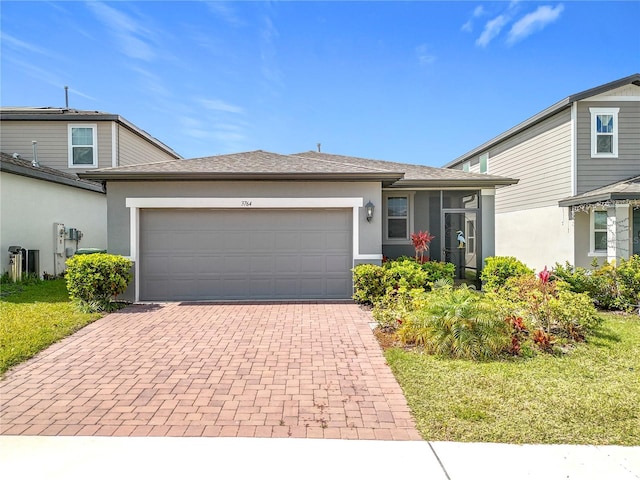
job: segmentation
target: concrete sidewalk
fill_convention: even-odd
[[[413,441],[390,441],[302,439],[163,437],[104,437],[0,436],[0,469],[4,478],[39,479],[86,479],[141,478],[282,479],[427,479],[432,480],[497,479],[590,479],[623,480],[640,479],[640,447],[553,445],[516,445]]]

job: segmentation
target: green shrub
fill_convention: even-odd
[[[503,286],[508,279],[524,275],[531,275],[535,272],[526,265],[514,257],[486,257],[485,264],[481,274],[481,279],[483,283],[483,288],[489,291],[496,290]]]
[[[439,280],[449,281],[453,284],[456,268],[454,264],[446,262],[429,261],[422,264],[421,267],[427,274],[427,282],[431,288]]]
[[[595,304],[601,309],[631,311],[637,308],[640,303],[640,256],[634,255],[628,260],[621,259],[618,264],[606,262],[599,268],[596,263],[592,271],[579,267],[573,267],[567,262],[564,267],[557,264],[554,268],[554,276],[566,283],[568,289],[576,293],[587,293]]]
[[[620,296],[618,304],[621,309],[629,311],[640,308],[640,255],[632,255],[629,260],[621,260],[616,270],[620,286],[619,292]]]
[[[352,271],[353,272],[354,292],[353,299],[360,303],[375,304],[386,292],[386,286],[384,282],[384,270],[381,266],[370,264],[361,264],[354,267]]]
[[[547,340],[552,340],[554,336],[565,338],[568,342],[584,340],[586,335],[593,332],[601,322],[600,318],[592,302],[586,293],[577,293],[564,289],[561,282],[529,276],[511,277],[500,290],[487,293],[486,297],[501,313],[504,318],[522,318],[528,332],[539,332],[538,336]]]
[[[377,301],[372,310],[372,316],[377,322],[380,329],[386,332],[392,332],[405,322],[408,316],[414,311],[423,307],[425,300],[425,292],[423,288],[412,289],[402,286],[397,289],[393,288],[388,290],[386,294]]]
[[[408,289],[431,289],[434,284],[439,281],[452,282],[455,274],[455,267],[452,263],[438,262],[429,262],[421,263],[410,257],[401,257],[396,260],[387,261],[381,266],[366,264],[359,265],[353,268],[354,293],[353,297],[357,302],[369,304],[376,304],[389,290],[404,287]]]
[[[398,336],[404,343],[422,345],[427,352],[457,358],[480,360],[495,358],[507,350],[511,342],[509,326],[494,307],[479,293],[465,286],[457,288],[446,286],[427,293],[422,307],[409,314],[398,329]]]
[[[409,289],[418,288],[425,288],[427,285],[427,273],[418,262],[413,259],[402,259],[384,263],[384,281],[386,288],[395,288],[403,286]]]
[[[552,271],[554,279],[567,283],[567,288],[576,293],[590,293],[592,289],[591,272],[584,268],[580,267],[574,267],[568,261],[563,265],[556,263]]]
[[[80,255],[74,256],[67,260],[66,282],[70,298],[79,303],[82,309],[88,311],[112,311],[116,307],[113,303],[114,298],[125,291],[131,279],[130,270],[133,262],[121,256],[101,253],[89,255]]]

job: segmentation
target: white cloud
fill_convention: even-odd
[[[557,20],[560,16],[564,9],[564,5],[560,4],[554,8],[550,6],[541,6],[533,12],[526,15],[516,22],[512,27],[509,33],[507,41],[508,44],[513,44],[544,28],[549,24]]]
[[[132,58],[147,61],[151,61],[157,57],[149,41],[153,34],[142,22],[138,22],[131,17],[101,2],[88,2],[87,5],[94,13],[99,20],[106,26],[117,39],[124,54]]]
[[[279,87],[283,85],[282,73],[278,65],[277,58],[276,39],[280,35],[270,16],[266,14],[263,18],[263,25],[260,29],[260,42],[261,70],[264,77],[268,82]]]
[[[37,45],[21,40],[4,32],[0,32],[0,38],[3,48],[9,48],[21,53],[28,52],[46,56],[50,58],[61,60],[60,56]]]
[[[211,110],[222,112],[239,114],[243,114],[244,110],[242,107],[228,103],[218,99],[200,99],[199,102],[204,108]]]
[[[437,57],[431,53],[430,49],[427,44],[422,44],[416,48],[416,53],[418,58],[419,64],[423,66],[433,64],[437,59]]]
[[[474,10],[471,17],[461,28],[462,31],[471,32],[473,31],[473,19],[476,18],[480,17],[486,14],[486,11],[482,5],[478,5]]]
[[[236,13],[229,3],[221,1],[216,1],[212,2],[207,2],[207,6],[212,13],[220,18],[230,25],[236,27],[245,25],[245,23]]]
[[[476,40],[476,44],[482,47],[486,47],[500,32],[504,26],[508,23],[509,19],[506,15],[502,14],[487,22],[482,33],[478,39]]]

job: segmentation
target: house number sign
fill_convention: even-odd
[[[244,207],[248,207],[252,206],[252,201],[248,200],[242,200],[241,202],[241,206]]]

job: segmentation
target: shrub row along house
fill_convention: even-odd
[[[512,254],[532,264],[569,260],[583,265],[582,246],[591,238],[596,244],[590,253],[612,258],[631,254],[632,246],[629,230],[639,216],[634,212],[640,163],[638,134],[639,74],[566,99],[442,168],[328,154],[312,151],[289,155],[257,151],[184,160],[160,142],[118,116],[62,110],[2,111],[2,165],[3,201],[2,250],[21,241],[16,230],[5,229],[5,215],[19,219],[21,203],[4,197],[5,183],[20,173],[7,166],[14,151],[31,164],[27,151],[37,130],[58,150],[45,154],[45,140],[38,140],[42,152],[33,170],[51,167],[78,174],[86,184],[105,186],[107,192],[91,192],[105,200],[102,212],[107,251],[133,259],[135,279],[127,295],[133,301],[244,299],[349,298],[353,291],[351,268],[358,263],[380,263],[383,258],[414,254],[411,233],[428,230],[434,236],[428,254],[431,259],[454,263],[457,278],[475,279],[487,256]],[[65,248],[72,235],[63,234],[63,248],[53,242],[53,224],[75,222],[51,215],[36,218],[50,247],[43,246],[44,257],[59,260],[74,252]],[[29,186],[22,193],[38,198],[38,186]],[[586,209],[593,228],[580,217]],[[599,192],[602,186],[619,183],[605,191]],[[55,196],[42,202],[57,203]],[[102,247],[97,239],[89,246]]]
[[[453,169],[519,178],[519,183],[507,189],[498,190],[496,194],[496,254],[515,256],[530,266],[540,269],[546,264],[569,262],[576,266],[589,267],[594,259],[601,263],[640,253],[640,73],[568,97],[564,99],[446,165]]]

